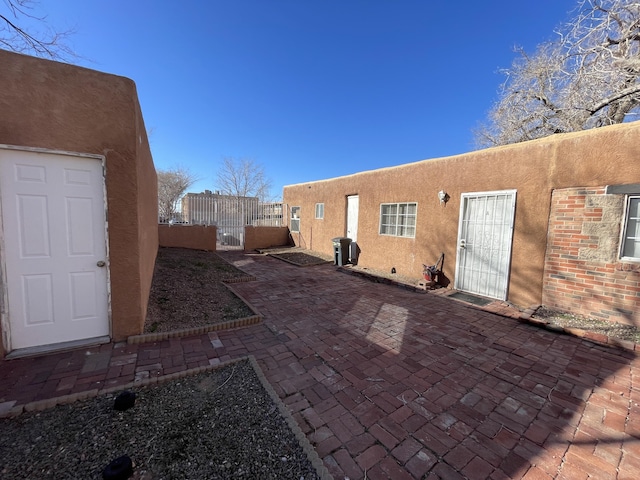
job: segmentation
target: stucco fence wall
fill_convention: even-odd
[[[176,247],[212,251],[216,251],[217,226],[185,225],[171,225],[159,224],[158,229],[160,247]],[[244,230],[244,251],[251,251],[262,248],[285,246],[292,245],[288,227],[282,227],[246,226]]]
[[[111,335],[114,340],[121,340],[130,335],[142,333],[158,244],[157,213],[157,180],[135,85],[132,80],[83,68],[8,52],[0,50],[0,140],[0,144],[101,155],[105,158],[105,168],[111,298]]]
[[[625,205],[625,194],[606,194],[606,187],[580,188],[558,189],[553,192],[552,198],[545,266],[543,304],[550,307],[592,317],[640,326],[640,264],[620,261],[619,257],[621,230]]]
[[[320,181],[284,186],[283,201],[291,207],[300,207],[300,233],[291,234],[297,245],[327,254],[332,254],[332,238],[346,235],[347,195],[357,195],[359,199],[358,244],[360,248],[359,265],[389,271],[393,268],[400,274],[421,278],[423,264],[433,264],[441,253],[445,254],[442,278],[452,286],[455,278],[461,194],[472,192],[486,192],[516,189],[517,195],[508,294],[508,300],[517,306],[528,307],[542,302],[543,280],[551,197],[554,189],[640,182],[640,121],[587,131],[554,136],[525,143],[494,148],[451,157],[429,160]],[[417,223],[415,239],[379,235],[380,204],[417,201]],[[314,219],[315,203],[324,203],[324,219]],[[449,203],[441,204],[437,194],[444,189],[450,196]]]
[[[294,241],[290,238],[289,227],[284,227],[246,226],[244,231],[245,233],[245,242],[244,251],[250,251],[262,248],[278,247],[292,245]]]
[[[170,225],[158,224],[159,244],[162,247],[177,247],[210,251],[216,251],[217,227],[213,226],[189,225]]]

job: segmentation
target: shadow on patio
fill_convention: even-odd
[[[429,473],[441,478],[636,478],[640,463],[639,394],[633,380],[640,364],[633,353],[608,348],[575,338],[543,330],[433,295],[424,295],[338,273],[333,266],[299,268],[269,257],[220,252],[222,256],[241,269],[257,277],[258,281],[234,286],[237,292],[263,314],[265,323],[281,343],[261,350],[251,346],[252,329],[220,333],[220,338],[236,355],[246,351],[256,356],[270,382],[290,409],[335,478],[422,478]]]

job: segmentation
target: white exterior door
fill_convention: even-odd
[[[354,242],[358,241],[357,240],[358,223],[359,201],[359,195],[352,195],[347,197],[347,227],[346,236]]]
[[[346,236],[352,240],[350,247],[349,258],[352,263],[356,264],[358,257],[357,235],[358,229],[359,199],[359,195],[352,195],[347,197],[347,227]]]
[[[516,190],[462,194],[459,227],[455,289],[501,300],[506,300],[509,276],[515,210]]]
[[[102,159],[59,154],[7,149],[0,149],[0,195],[2,218],[3,259],[5,276],[9,338],[11,350],[87,339],[109,335],[108,296],[108,274],[106,244],[106,220]]]

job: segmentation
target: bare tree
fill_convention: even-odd
[[[503,71],[507,79],[502,85],[499,99],[490,111],[486,122],[475,133],[476,144],[481,147],[509,144],[543,137],[554,134],[588,129],[630,120],[640,111],[640,2],[629,0],[579,0],[575,17],[557,31],[558,40],[540,45],[532,56],[519,49],[519,55],[510,68]]]
[[[198,179],[198,177],[183,167],[175,167],[170,169],[157,171],[158,185],[158,214],[161,221],[168,222],[173,221],[175,218],[179,202],[189,187],[193,185]]]
[[[0,5],[0,47],[11,51],[60,60],[66,60],[77,57],[73,51],[67,43],[68,38],[76,32],[73,30],[59,31],[53,28],[48,24],[46,15],[39,15],[37,11],[39,2],[32,0],[1,0]],[[33,25],[28,27],[24,25],[28,23]]]
[[[224,157],[218,171],[217,178],[217,187],[223,194],[239,197],[256,197],[261,201],[268,201],[270,193],[271,183],[267,176],[263,167],[253,159],[247,158]]]

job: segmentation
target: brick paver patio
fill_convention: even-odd
[[[504,478],[545,479],[636,479],[640,477],[640,391],[636,377],[640,364],[634,352],[601,346],[572,336],[554,333],[436,295],[418,293],[340,273],[331,265],[302,268],[268,257],[231,252],[219,253],[258,280],[234,285],[233,289],[262,314],[265,323],[240,329],[140,344],[118,343],[31,358],[0,361],[0,412],[40,399],[126,384],[134,380],[168,374],[252,354],[336,479],[437,479],[499,479]]]

